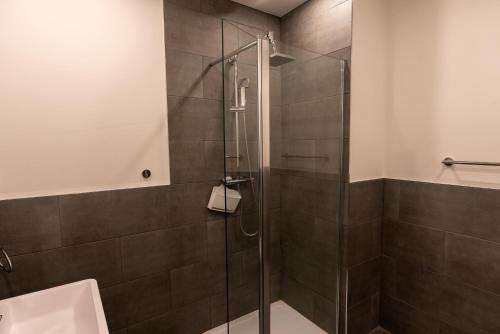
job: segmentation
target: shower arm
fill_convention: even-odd
[[[246,45],[239,48],[231,52],[230,53],[219,58],[210,63],[209,66],[212,67],[221,62],[228,59],[232,58],[232,57],[237,55],[244,51],[245,51],[257,45],[257,41],[255,40]]]
[[[212,67],[225,60],[230,59],[235,56],[255,46],[257,46],[257,40],[255,40],[233,51],[228,54],[221,57],[209,63],[209,67]],[[273,49],[276,50],[275,47],[274,32],[270,30],[267,34],[262,36],[263,38],[267,38],[271,43],[273,45]]]
[[[269,31],[266,37],[268,38],[273,49],[273,52],[276,53],[277,53],[276,39],[275,41],[274,37],[274,33],[273,31]]]

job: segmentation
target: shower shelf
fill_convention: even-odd
[[[254,178],[245,178],[229,179],[231,180],[225,179],[223,177],[222,182],[223,184],[227,186],[235,185],[245,183],[250,182],[254,180]]]

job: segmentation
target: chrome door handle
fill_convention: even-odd
[[[0,267],[5,271],[8,273],[14,272],[13,271],[13,266],[11,261],[10,258],[5,250],[6,249],[0,248],[0,251],[3,258],[0,258]],[[6,263],[3,262],[6,261]]]

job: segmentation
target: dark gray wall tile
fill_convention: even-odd
[[[244,276],[247,275],[244,261],[245,251],[242,251],[237,253],[229,255],[227,266],[227,280],[229,295],[235,289],[241,287],[249,282],[255,282],[258,278],[255,272],[251,273],[248,273],[248,276]]]
[[[204,332],[210,328],[210,307],[209,300],[207,299],[181,308],[175,309],[160,317],[154,318],[138,324],[128,327],[128,334],[198,334]]]
[[[99,192],[61,196],[60,201],[61,226],[64,245],[69,245],[106,239],[163,228],[167,226],[168,191],[166,187],[152,187],[146,188]]]
[[[122,328],[126,328],[128,320],[127,315],[127,301],[125,297],[125,293],[123,285],[119,284],[111,287],[101,289],[100,294],[106,318],[107,326],[110,331],[114,331]]]
[[[256,287],[255,283],[256,284],[259,280],[259,252],[257,247],[255,247],[241,252],[242,273],[241,276],[243,284]],[[229,275],[231,275],[231,271],[229,271]]]
[[[221,294],[215,295],[210,297],[210,309],[211,329],[227,323],[227,305],[226,292]]]
[[[202,183],[189,183],[185,184],[177,184],[169,186],[169,199],[168,203],[169,207],[168,212],[168,227],[175,227],[194,224],[202,224],[205,222],[208,211],[206,207],[208,202],[211,188],[208,184]]]
[[[0,274],[0,300],[3,299],[10,298],[8,297],[13,297],[14,295],[8,276],[10,275],[2,270]]]
[[[271,276],[271,283],[270,289],[271,301],[273,302],[277,301],[281,299],[281,273],[276,273]]]
[[[286,43],[302,48],[324,54],[328,54],[335,51],[349,46],[351,42],[351,1],[327,1],[318,0],[306,2],[297,9],[289,13],[282,18],[282,40]]]
[[[281,210],[282,209],[279,208],[275,209],[271,209],[270,217],[270,223],[271,227],[270,232],[270,238],[271,244],[279,244],[281,241]]]
[[[379,302],[378,295],[375,295],[364,300],[358,304],[349,309],[348,325],[347,330],[348,328],[347,334],[367,334],[378,325],[379,321],[378,316],[378,306]],[[344,333],[341,329],[340,333]]]
[[[225,241],[226,235],[225,222],[223,219],[221,220],[208,221],[206,224],[207,226],[207,253],[209,261],[225,261],[226,239]]]
[[[310,178],[286,175],[281,177],[281,203],[283,208],[288,209],[294,209],[309,213],[314,215],[314,209],[316,204],[312,195],[316,192]]]
[[[171,308],[171,298],[170,282],[168,273],[162,273],[146,277],[125,283],[123,286],[125,298],[123,302],[126,306],[127,322],[130,325],[152,317],[157,316],[166,312]]]
[[[383,218],[384,222],[393,223],[398,222],[399,220],[400,193],[400,180],[384,179],[384,193],[383,197],[384,199]]]
[[[231,254],[238,252],[258,246],[258,240],[257,236],[249,237],[243,234],[240,225],[240,217],[229,217],[227,221],[227,237],[228,239],[227,244],[228,252]],[[244,225],[249,232],[256,232],[256,214],[252,220],[251,216],[249,220],[244,218]]]
[[[314,301],[314,315],[313,322],[325,331],[329,333],[336,333],[337,322],[336,315],[337,306],[336,302],[325,298],[316,293]]]
[[[202,225],[191,225],[189,226],[151,232],[125,237],[122,240],[123,272],[125,279],[132,279],[171,268],[181,267],[187,265],[203,260],[206,255],[206,226]]]
[[[333,96],[339,96],[342,94],[341,89],[340,62],[332,58],[315,54],[309,54],[307,59],[300,59],[286,65],[282,70],[282,104],[295,104],[300,102],[311,101]]]
[[[462,228],[459,232],[491,241],[500,242],[500,190],[493,189],[474,188],[474,200],[475,204],[474,215],[474,219],[472,223],[465,224],[460,227]]]
[[[379,258],[371,260],[349,269],[348,275],[349,279],[348,303],[348,307],[353,306],[375,294],[378,294],[380,290],[381,274],[381,263]]]
[[[381,302],[381,309],[380,322],[383,327],[393,333],[402,334],[439,334],[440,328],[440,322],[434,318],[432,316],[419,311],[406,304],[389,297],[382,297]]]
[[[116,238],[110,240],[63,248],[12,257],[12,260],[16,267],[15,271],[7,277],[15,295],[26,293],[80,280],[92,278],[96,279],[101,288],[118,283],[121,279],[121,267],[119,242]]]
[[[214,57],[219,57],[221,54],[222,36],[221,31],[221,21],[214,17],[175,5],[167,3],[165,10],[165,41],[167,48],[179,50],[195,54]],[[168,89],[170,90],[170,80]]]
[[[479,334],[485,334],[485,332],[477,329],[473,332],[467,332],[460,329],[455,328],[443,322],[441,322],[440,330],[440,334],[474,334],[472,333]]]
[[[382,277],[381,282],[381,294],[391,297],[396,298],[396,266],[395,259],[384,255],[380,257],[381,261],[381,268],[382,272],[381,277]]]
[[[300,283],[304,286],[324,297],[333,301],[336,300],[337,282],[337,271],[336,264],[339,262],[328,259],[322,259],[326,262],[318,261],[314,262],[310,259],[301,254],[300,250],[289,248],[286,252],[286,259],[284,272],[287,276],[291,277],[296,281]]]
[[[228,306],[229,312],[229,316],[230,320],[240,317],[254,311],[258,309],[259,301],[258,286],[256,281],[251,284],[246,284],[236,288],[231,289],[229,292],[229,302]]]
[[[445,233],[442,231],[431,229],[409,224],[394,223],[392,224],[383,224],[383,254],[395,258],[408,258],[421,264],[425,269],[437,272],[442,272],[444,268],[444,249]]]
[[[127,329],[125,328],[123,329],[122,329],[115,331],[111,332],[111,334],[127,334]]]
[[[496,333],[500,332],[500,319],[498,316],[498,310],[500,310],[500,296],[480,290],[456,281],[453,278],[443,279],[440,312],[440,318],[447,323],[472,333],[476,333],[481,330],[487,333]]]
[[[167,49],[166,54],[166,66],[168,86],[168,94],[178,96],[195,97],[202,98],[203,96],[202,76],[203,68],[203,57],[199,55],[178,51],[174,49]]]
[[[215,100],[174,96],[169,96],[168,101],[169,113],[168,111],[169,127],[169,140],[223,140],[223,123],[221,111],[222,106],[220,102]]]
[[[500,244],[474,238],[447,233],[446,238],[446,253],[445,270],[446,274],[461,281],[495,293],[500,294]]]
[[[349,218],[347,223],[350,224],[360,223],[372,221],[374,218],[381,217],[383,212],[383,180],[371,180],[369,181],[356,182],[350,184],[349,193]]]
[[[307,318],[312,319],[314,318],[314,293],[309,289],[305,287],[291,278],[287,275],[283,275],[281,284],[282,286],[282,297],[285,302],[298,311]]]
[[[393,281],[395,284],[394,289],[396,298],[409,304],[421,311],[431,314],[435,314],[439,313],[441,285],[441,278],[439,274],[428,270],[418,261],[408,258],[401,257],[395,260],[395,268]]]
[[[207,57],[203,57],[203,97],[207,99],[219,100],[223,100],[223,80],[222,65],[218,64],[211,67],[208,65],[212,62],[218,58]],[[222,134],[222,130],[220,133]]]
[[[281,204],[283,208],[298,212],[302,212],[317,216],[326,219],[335,219],[338,208],[339,185],[338,181],[326,180],[319,177],[307,177],[303,176],[281,175]]]
[[[474,192],[473,188],[427,183],[406,181],[400,183],[400,220],[409,223],[436,228],[444,230],[455,231],[461,230],[461,226],[469,225],[473,220],[473,213],[474,203],[473,199]]]
[[[205,166],[205,180],[219,180],[224,177],[224,141],[205,141],[204,144]]]
[[[169,145],[170,147],[170,156],[171,164],[170,162],[171,179],[174,184],[180,183],[197,182],[203,182],[205,179],[205,146],[204,141],[170,141]]]
[[[334,221],[325,220],[303,213],[299,213],[282,209],[281,214],[282,234],[282,243],[285,248],[289,246],[300,250],[300,252],[312,261],[315,260],[326,265],[333,262],[337,263],[339,254],[338,247],[338,243],[336,238],[338,226]]]
[[[36,198],[0,201],[0,244],[11,256],[54,248],[61,246],[61,240],[59,220],[58,197],[42,197]]]
[[[182,6],[193,10],[200,11],[201,9],[201,4],[202,0],[168,0],[167,2],[180,6]]]
[[[376,219],[371,223],[343,225],[344,255],[344,265],[351,267],[371,259],[378,258],[381,254],[381,240],[382,236],[380,218]]]
[[[225,291],[225,277],[224,268],[216,268],[220,270],[214,270],[206,263],[197,263],[181,268],[172,270],[170,274],[172,297],[172,306],[177,307],[187,305],[194,302]]]
[[[440,333],[494,333],[498,331],[498,319],[494,314],[498,308],[499,296],[498,278],[500,273],[495,264],[500,257],[500,245],[493,241],[498,241],[497,210],[498,190],[394,180],[385,180],[383,253],[383,281],[382,288],[384,299],[399,303],[398,309],[407,309],[420,315],[427,314],[440,321]],[[390,304],[382,302],[382,325],[398,333],[404,333],[415,321],[410,317],[400,312],[391,311]],[[411,328],[411,333],[420,331]]]

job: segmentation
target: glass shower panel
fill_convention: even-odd
[[[279,52],[293,56],[296,60],[271,70],[271,138],[273,182],[273,192],[278,199],[273,214],[274,219],[279,221],[279,237],[274,237],[272,245],[274,290],[280,292],[273,294],[274,300],[279,299],[310,321],[304,324],[313,333],[337,333],[340,261],[340,232],[341,175],[343,136],[343,61],[280,43]],[[295,323],[286,332],[292,334],[301,333],[300,321],[292,316],[287,323]],[[273,309],[279,314],[279,309],[271,308],[271,324],[275,320]],[[281,330],[273,325],[271,333],[280,334]]]
[[[227,315],[230,322],[229,329],[230,333],[259,333],[259,222],[259,190],[258,121],[258,95],[257,46],[255,45],[223,62],[224,84],[224,121],[225,143],[225,175],[226,179],[239,182],[227,188],[235,190],[242,196],[236,213],[226,213],[227,255]],[[258,32],[249,27],[243,26],[223,20],[223,44],[224,54],[229,54],[235,50],[256,40]],[[252,318],[242,326],[241,319],[233,321],[243,316]]]

